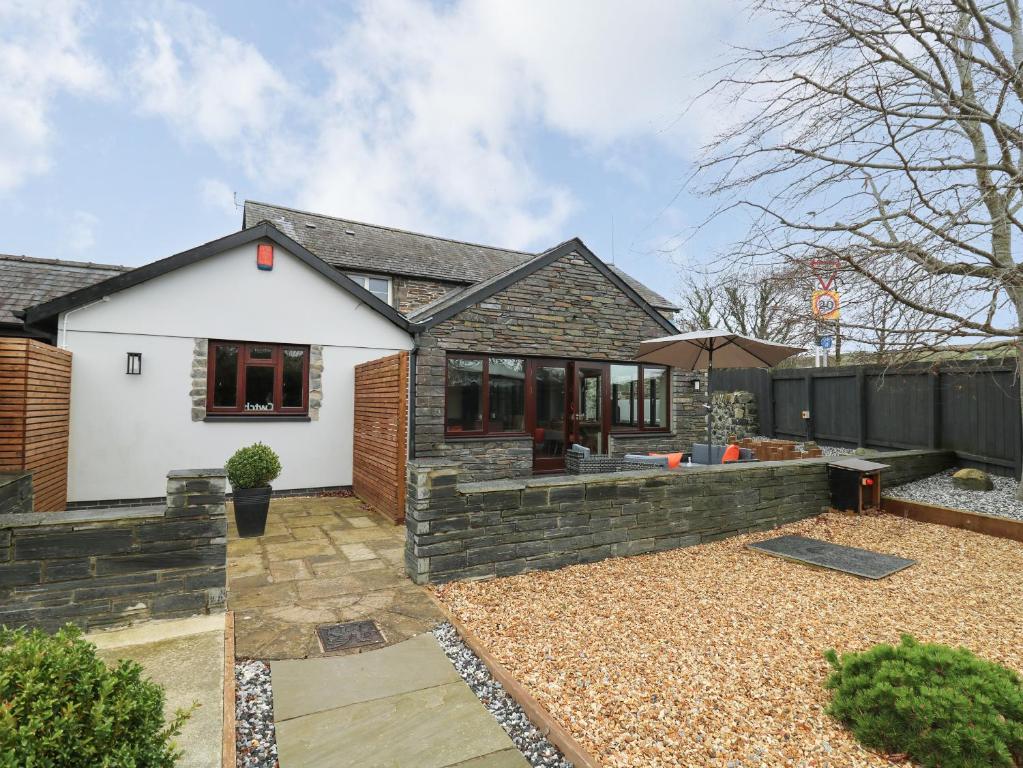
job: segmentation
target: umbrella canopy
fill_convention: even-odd
[[[716,329],[708,329],[643,341],[640,345],[637,361],[663,364],[678,368],[691,370],[708,369],[708,406],[707,438],[708,446],[712,446],[712,416],[709,405],[711,401],[711,389],[710,376],[714,366],[727,368],[748,367],[771,367],[789,357],[807,350],[803,348],[786,345]]]
[[[772,367],[788,357],[804,352],[805,348],[786,345],[716,329],[708,329],[643,341],[639,347],[638,361],[659,363],[689,370],[697,370],[713,366],[723,368],[750,367]]]

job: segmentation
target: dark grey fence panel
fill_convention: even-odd
[[[774,414],[774,434],[779,437],[801,439],[806,436],[806,424],[801,415],[802,410],[806,409],[806,385],[804,377],[794,378],[786,378],[776,377],[773,382]]]
[[[814,389],[812,414],[814,439],[831,442],[856,444],[857,440],[858,418],[857,389],[858,383],[856,376],[854,372],[842,376],[812,377]]]
[[[930,430],[931,414],[929,408],[929,377],[925,374],[907,374],[887,372],[866,376],[866,419],[867,423],[865,444],[869,446],[898,448],[927,447]]]
[[[881,448],[942,448],[955,451],[960,463],[1000,472],[1019,472],[1023,439],[1020,416],[1019,383],[1013,365],[991,364],[982,366],[947,363],[936,371],[919,365],[896,369],[863,366],[811,369],[723,369],[714,372],[714,391],[750,391],[756,396],[763,434],[791,439],[814,439],[824,443]],[[810,420],[802,419],[802,411],[810,411]]]

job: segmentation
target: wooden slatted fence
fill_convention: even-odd
[[[20,338],[0,338],[0,470],[27,470],[32,472],[36,512],[65,510],[67,498],[68,451],[71,371],[71,353],[32,339]]]
[[[400,353],[361,364],[355,367],[355,407],[354,430],[353,485],[354,493],[367,504],[397,523],[404,521],[408,427],[409,352]]]

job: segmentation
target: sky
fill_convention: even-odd
[[[724,219],[690,237],[711,207],[684,187],[699,148],[725,125],[726,115],[707,101],[692,102],[711,68],[726,61],[733,45],[750,35],[745,15],[729,0],[563,0],[547,2],[493,0],[333,2],[249,0],[245,2],[0,0],[0,253],[139,266],[240,229],[242,214],[235,202],[249,199],[491,245],[538,251],[578,235],[597,253],[671,298],[676,297],[687,266],[726,246],[739,222]]]

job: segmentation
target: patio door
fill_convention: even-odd
[[[597,366],[588,366],[583,363],[574,363],[574,399],[570,407],[574,429],[571,442],[577,443],[588,448],[594,453],[607,453],[607,426],[605,422],[604,368]]]
[[[569,376],[570,372],[568,362],[563,360],[530,360],[527,380],[527,424],[532,435],[533,463],[533,473],[554,473],[564,469],[564,460],[569,434],[569,399],[571,390]]]
[[[538,474],[564,471],[565,452],[573,442],[589,447],[594,453],[606,453],[609,422],[606,406],[608,394],[604,365],[562,360],[530,360],[527,374],[527,428],[532,435],[533,471]]]

